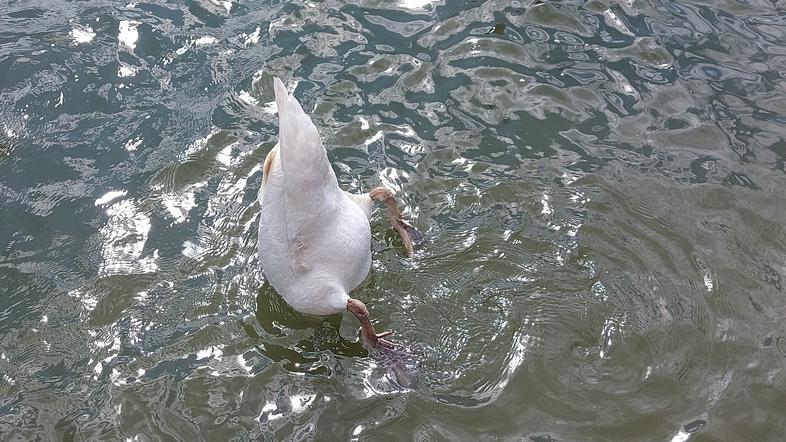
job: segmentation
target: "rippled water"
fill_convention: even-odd
[[[786,7],[782,1],[483,1],[377,0],[285,2],[212,0],[113,2],[4,1],[0,10],[0,339],[0,440],[279,440],[284,439],[361,440],[783,440],[786,435],[786,231]],[[374,269],[354,295],[367,303],[380,329],[393,329],[399,342],[420,350],[420,384],[407,391],[357,341],[357,323],[350,314],[321,321],[294,313],[265,282],[256,254],[260,162],[275,143],[277,127],[271,78],[281,76],[320,127],[341,185],[359,192],[382,183],[398,191],[414,224],[429,238],[411,261],[381,212],[373,218]]]

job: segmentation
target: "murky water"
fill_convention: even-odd
[[[110,2],[4,1],[0,10],[0,440],[505,440],[778,441],[786,439],[786,191],[786,4],[774,1],[485,1],[375,0],[279,2],[221,0]],[[357,342],[357,323],[350,314],[321,321],[294,313],[265,282],[256,254],[260,163],[275,142],[277,127],[271,78],[281,76],[320,127],[341,185],[364,192],[381,183],[398,191],[412,221],[429,239],[411,261],[381,211],[372,221],[374,266],[368,280],[353,294],[367,303],[380,329],[393,329],[397,341],[420,350],[419,384],[407,390]]]

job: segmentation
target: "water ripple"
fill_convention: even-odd
[[[209,0],[178,5],[160,2],[8,5],[0,14],[0,190],[3,207],[0,271],[0,363],[0,424],[9,439],[78,438],[307,439],[324,435],[351,440],[413,434],[420,439],[529,438],[533,440],[692,438],[766,439],[783,432],[780,417],[786,336],[783,326],[784,214],[784,19],[779,6],[765,2],[644,1],[524,2],[483,1],[462,3],[429,0],[267,3]],[[386,361],[373,358],[360,344],[352,316],[312,319],[294,312],[265,281],[256,254],[260,162],[275,143],[276,120],[271,77],[282,77],[320,127],[341,186],[358,192],[383,184],[397,191],[405,212],[428,238],[413,260],[405,259],[402,245],[379,212],[372,221],[374,261],[371,277],[353,294],[367,302],[380,328],[390,329],[418,360],[420,384],[412,390],[401,387]]]

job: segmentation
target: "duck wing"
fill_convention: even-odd
[[[339,215],[344,196],[339,186],[316,127],[295,98],[289,94],[280,79],[274,77],[274,89],[279,118],[279,136],[278,159],[280,163],[283,195],[283,218],[292,270],[303,270],[307,261],[304,256],[310,253],[308,249],[318,245]]]
[[[287,198],[294,202],[309,201],[320,198],[312,192],[320,192],[335,199],[341,192],[334,172],[329,162],[326,151],[320,139],[318,131],[311,119],[303,110],[299,102],[287,92],[283,83],[277,76],[274,80],[275,96],[279,118],[279,127],[280,161],[287,184]]]

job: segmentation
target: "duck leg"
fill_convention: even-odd
[[[384,339],[386,337],[393,333],[389,331],[377,334],[375,329],[369,318],[369,313],[364,303],[351,297],[347,302],[347,309],[354,314],[361,324],[362,335],[373,348],[386,347],[390,348],[395,346],[392,343]]]
[[[394,194],[391,190],[384,187],[375,187],[369,194],[372,200],[381,202],[386,205],[392,227],[398,231],[403,241],[408,254],[411,256],[414,250],[414,244],[422,240],[423,238],[422,234],[409,224],[403,217],[396,202]]]

